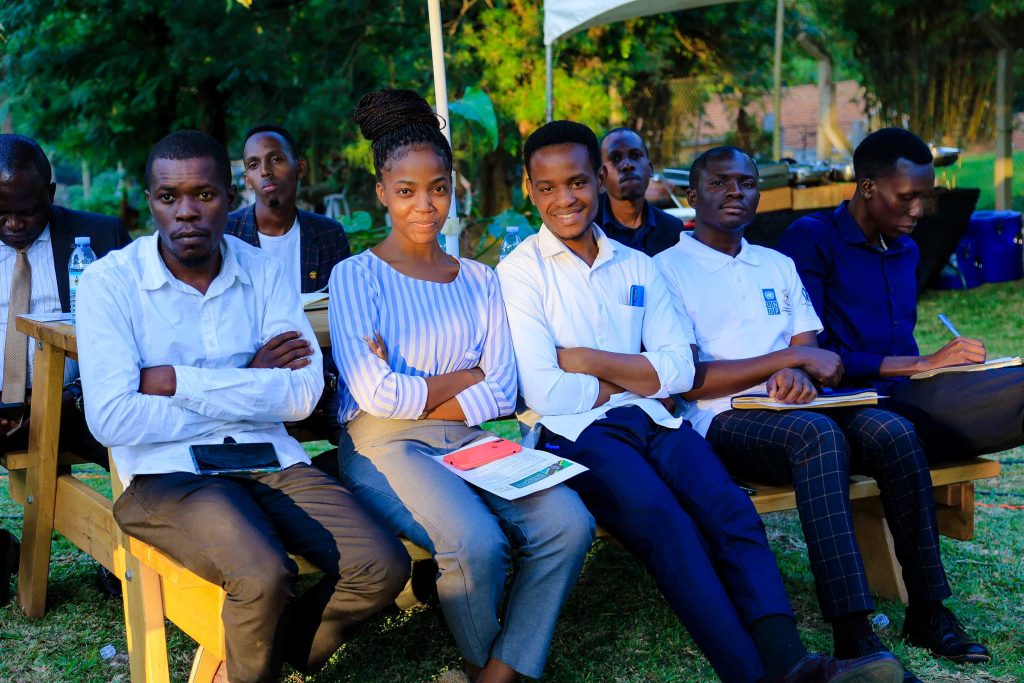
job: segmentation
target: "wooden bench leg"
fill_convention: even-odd
[[[17,599],[22,610],[30,619],[44,616],[56,501],[58,444],[65,353],[53,345],[36,345],[34,379],[36,390],[33,396],[29,428],[30,460],[26,476],[24,513]]]
[[[122,546],[115,551],[115,565],[117,577],[121,578],[131,677],[132,683],[169,683],[169,669],[162,599],[159,575],[152,569],[143,565]]]
[[[936,501],[936,511],[939,533],[945,536],[959,540],[971,540],[974,536],[974,526],[975,508],[974,501],[975,489],[973,481],[934,487]]]
[[[894,551],[893,541],[886,522],[880,501],[876,497],[851,501],[852,513],[857,540],[865,566],[869,586],[873,594],[886,599],[897,600],[906,604],[908,599],[902,576],[901,568]]]
[[[220,665],[221,661],[202,646],[199,646],[195,656],[188,681],[188,683],[212,683]]]

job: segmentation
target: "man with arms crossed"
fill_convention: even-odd
[[[400,543],[370,519],[338,482],[311,466],[300,445],[286,433],[282,424],[308,416],[323,388],[321,353],[294,288],[285,285],[283,267],[257,250],[223,233],[234,192],[226,150],[213,139],[196,131],[178,131],[157,142],[147,164],[147,196],[158,232],[88,267],[79,292],[77,330],[88,423],[100,441],[108,445],[127,488],[114,505],[114,517],[126,532],[152,545],[227,592],[224,610],[227,679],[233,683],[276,680],[283,659],[302,672],[315,672],[364,619],[393,600],[406,581],[409,560]],[[281,471],[237,476],[198,476],[189,451],[190,445],[270,443],[280,459]],[[297,566],[287,553],[302,555],[325,575],[300,597],[295,594]]]
[[[872,385],[890,398],[885,407],[912,420],[932,462],[966,458],[1024,445],[1024,367],[1014,367],[977,372],[941,374],[928,379],[908,381],[908,377],[923,371],[984,362],[987,352],[982,341],[959,336],[934,353],[921,356],[914,336],[917,308],[916,272],[920,250],[909,236],[923,214],[926,197],[934,187],[933,157],[928,146],[910,131],[891,127],[871,133],[855,150],[854,160],[857,188],[853,198],[832,211],[803,217],[783,232],[777,249],[793,258],[825,329],[818,339],[822,347],[837,352],[845,363],[847,381]],[[971,320],[958,321],[962,330],[970,328]]]
[[[659,399],[690,388],[694,371],[687,333],[673,310],[665,285],[649,256],[610,241],[595,224],[599,189],[604,181],[596,137],[588,127],[566,120],[543,125],[528,138],[523,149],[530,197],[545,222],[538,234],[530,237],[499,265],[498,273],[513,339],[522,393],[528,408],[539,415],[539,447],[583,463],[590,471],[569,480],[599,523],[644,563],[671,606],[724,681],[898,681],[899,664],[888,653],[848,663],[807,653],[800,641],[775,560],[767,544],[762,523],[748,498],[735,486],[705,440],[668,412]]]
[[[692,164],[688,200],[697,212],[695,231],[655,258],[682,316],[691,322],[698,362],[694,387],[682,396],[689,401],[683,415],[709,440],[728,469],[740,478],[775,484],[793,483],[822,615],[832,625],[836,657],[853,657],[887,649],[874,634],[867,616],[874,609],[854,531],[849,496],[850,470],[870,474],[879,482],[882,502],[910,598],[909,616],[928,610],[945,610],[941,601],[951,595],[940,556],[934,501],[927,461],[912,425],[902,417],[875,407],[834,409],[823,412],[803,410],[730,410],[730,396],[766,387],[770,397],[784,403],[803,404],[815,399],[818,387],[836,385],[844,369],[837,354],[817,348],[816,333],[822,328],[791,260],[773,250],[749,244],[743,237],[744,228],[752,222],[759,200],[757,167],[747,154],[733,147],[718,147],[704,153]],[[933,649],[963,661],[988,661],[986,649],[965,636],[950,612],[948,626],[927,636]],[[908,672],[907,681],[918,680]]]
[[[602,166],[606,175],[605,192],[600,195],[600,208],[596,221],[606,235],[625,245],[652,256],[674,245],[683,229],[681,221],[647,202],[645,196],[654,170],[645,143],[638,132],[628,128],[615,128],[605,134],[601,142]]]

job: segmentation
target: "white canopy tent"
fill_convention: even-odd
[[[546,62],[546,117],[548,121],[553,120],[553,46],[556,41],[590,27],[648,15],[734,2],[739,0],[544,0],[544,38]]]

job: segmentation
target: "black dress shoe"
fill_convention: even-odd
[[[122,596],[122,587],[119,578],[114,574],[101,565],[97,565],[97,570],[95,580],[97,589],[106,596],[120,599]]]
[[[955,615],[944,605],[933,611],[929,619],[915,618],[908,611],[903,628],[903,639],[913,645],[928,649],[934,656],[944,658],[957,663],[984,663],[990,661],[991,657],[986,647],[968,636]]]
[[[0,607],[6,605],[10,598],[10,576],[17,574],[20,560],[20,543],[10,532],[0,529]]]
[[[901,683],[903,669],[899,662],[891,653],[882,652],[855,659],[842,660],[818,654],[807,654],[785,675],[777,683]]]
[[[848,651],[836,651],[834,656],[851,658],[856,657],[861,657],[877,653],[891,653],[877,635],[873,634],[869,637],[857,641],[854,647]],[[914,673],[904,667],[902,679],[903,683],[924,683]]]

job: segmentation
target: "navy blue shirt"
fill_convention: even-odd
[[[833,211],[817,213],[801,218],[788,227],[775,248],[792,258],[824,328],[818,339],[819,345],[840,355],[845,368],[844,384],[870,384],[881,390],[906,378],[879,378],[879,369],[884,356],[918,356],[919,351],[914,335],[917,311],[916,270],[919,259],[919,248],[909,236],[902,236],[890,243],[885,251],[869,243],[844,202]]]
[[[601,193],[599,203],[599,211],[597,222],[607,236],[620,243],[642,252],[651,257],[675,245],[679,240],[679,236],[683,229],[682,221],[655,207],[645,200],[642,224],[637,228],[626,227],[615,219],[607,193]]]

